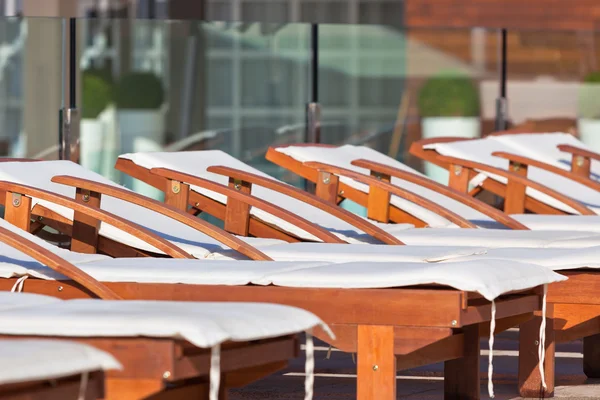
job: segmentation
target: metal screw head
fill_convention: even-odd
[[[328,176],[323,178],[323,183],[325,184],[329,184],[330,182],[330,177]]]
[[[163,374],[163,379],[169,379],[171,376],[171,372],[169,371],[165,371]]]
[[[15,198],[12,203],[14,204],[12,205],[16,207],[20,206],[21,202],[19,199]]]
[[[235,183],[234,185],[234,189],[239,191],[241,189],[241,185],[239,183]]]
[[[378,371],[379,368],[378,365],[373,365],[373,371]]]
[[[59,286],[58,289],[59,292],[62,292],[63,290],[63,286]]]
[[[84,202],[89,202],[90,196],[89,194],[83,194],[82,198]]]
[[[42,221],[43,219],[43,217],[42,216],[38,216],[37,220],[38,218],[38,221]]]
[[[576,165],[581,167],[584,163],[584,158],[581,156],[577,156],[576,159]]]
[[[195,207],[199,207],[200,205],[199,201],[198,203],[197,201],[194,205]]]
[[[342,195],[344,195],[344,190],[340,190],[339,194]]]
[[[172,181],[171,188],[171,189],[174,194],[178,194],[180,191],[180,183],[178,182]]]
[[[454,174],[459,176],[462,171],[462,166],[460,166],[456,165],[455,167],[454,165]]]
[[[452,320],[451,322],[451,326],[457,326],[457,320]]]
[[[539,345],[539,341],[538,340],[534,340],[536,341],[534,342],[536,346]]]

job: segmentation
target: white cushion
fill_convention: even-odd
[[[198,347],[207,348],[230,340],[237,341],[258,340],[302,332],[318,326],[328,329],[316,315],[299,308],[275,304],[230,302],[226,303],[209,302],[110,300],[82,299],[55,302],[28,307],[13,308],[0,311],[0,334],[9,335],[61,336],[68,337],[139,337],[170,338],[188,341]],[[0,292],[0,302],[9,299],[18,304],[23,293]]]
[[[474,260],[476,261],[436,263],[371,263],[366,269],[364,263],[332,264],[307,270],[295,270],[268,276],[260,283],[297,287],[311,287],[348,288],[384,288],[425,284],[438,284],[450,286],[462,290],[478,292],[488,300],[492,300],[503,293],[530,288],[546,283],[566,280],[566,278],[553,272],[549,269],[541,266],[517,262],[507,262],[503,260]]]
[[[228,177],[208,172],[207,168],[214,166],[225,166],[251,173],[282,183],[274,178],[238,160],[225,152],[218,150],[204,150],[206,151],[133,153],[121,155],[119,158],[130,160],[139,166],[147,169],[156,168],[166,168],[196,176],[224,185],[228,185]],[[372,242],[371,238],[353,226],[311,205],[263,187],[255,185],[252,189],[252,195],[288,210],[306,219],[331,231],[344,240],[351,243]],[[320,241],[313,235],[284,220],[257,208],[251,208],[251,214],[264,221],[305,240]],[[223,204],[227,204],[227,197],[218,193],[193,185],[191,189],[199,193]]]
[[[0,344],[0,385],[4,385],[31,382],[42,380],[53,380],[95,371],[121,369],[121,365],[112,355],[88,345],[60,340],[33,340],[27,339],[21,340],[1,339]]]
[[[102,196],[101,207],[105,210],[147,228],[160,236],[171,241],[186,251],[198,258],[203,258],[212,252],[223,247],[219,242],[198,231],[172,219],[134,204],[107,196]],[[19,183],[57,193],[71,198],[75,197],[75,188],[51,182],[52,177],[59,175],[69,175],[94,181],[114,186],[119,186],[109,180],[70,161],[42,161],[40,162],[12,162],[0,163],[0,180],[4,180]],[[139,239],[107,224],[101,223],[99,233],[103,236],[132,247],[158,253],[163,253]],[[64,207],[48,202],[34,199],[33,204],[40,204],[52,210],[69,219],[73,220],[73,211]]]
[[[473,161],[506,170],[510,161],[494,156],[491,153],[499,151],[514,153],[519,153],[518,149],[513,148],[495,137],[491,137],[484,139],[468,140],[444,143],[427,144],[426,148],[433,148],[440,154]],[[600,207],[600,193],[582,184],[535,167],[529,167],[528,178],[564,195],[570,196],[585,205],[593,209]],[[574,209],[560,201],[548,195],[527,187],[526,191],[528,195],[544,203],[563,211],[574,214],[579,214]],[[474,179],[474,183],[479,184],[487,177],[503,183],[507,182],[506,178],[493,174],[479,171],[479,176]]]

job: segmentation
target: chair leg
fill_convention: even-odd
[[[480,373],[479,364],[480,350],[479,325],[473,325],[463,328],[464,342],[464,348],[463,357],[456,359],[444,362],[444,400],[478,400],[480,397]]]
[[[583,363],[584,371],[585,375],[589,378],[600,378],[600,333],[592,336],[586,337],[583,340]]]
[[[394,330],[392,326],[377,326],[359,325],[357,335],[358,342],[357,357],[357,399],[366,400],[396,400],[396,360],[394,352]]]
[[[541,384],[541,376],[539,370],[539,360],[538,351],[539,331],[542,319],[540,315],[533,318],[520,326],[519,349],[519,392],[522,397],[546,398],[554,396],[555,374],[555,338],[552,318],[547,318],[546,327],[545,352],[545,361],[544,365],[547,388],[545,391]]]

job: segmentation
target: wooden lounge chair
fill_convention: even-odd
[[[70,399],[95,400],[104,398],[104,371],[117,369],[121,367],[113,357],[106,353],[89,346],[73,342],[50,340],[24,340],[2,339],[0,343],[0,398],[8,400],[20,400],[24,399],[39,400],[57,400]]]
[[[1,228],[0,240],[14,248],[18,253],[34,255],[41,263],[72,278],[47,293],[62,298],[79,297],[63,294],[63,285],[74,285],[82,290],[83,297],[97,297],[106,300],[67,304],[53,297],[11,293],[0,293],[0,336],[29,338],[48,337],[84,342],[112,354],[124,367],[122,371],[108,373],[106,377],[106,399],[140,399],[152,394],[163,393],[165,399],[207,395],[209,387],[202,380],[211,369],[214,357],[208,349],[217,347],[221,366],[220,374],[224,376],[220,397],[225,396],[227,387],[234,387],[248,383],[284,367],[289,359],[297,356],[298,344],[293,334],[322,325],[318,318],[306,311],[273,305],[208,303],[154,302],[129,302],[110,288],[53,253],[37,239],[32,243],[20,234]],[[139,299],[138,293],[128,293],[129,299]],[[213,367],[210,381],[215,379]],[[121,323],[125,318],[129,324]],[[122,301],[117,305],[114,300]]]
[[[571,279],[564,285],[555,285],[550,288],[548,299],[553,308],[555,318],[562,321],[554,325],[557,341],[567,341],[583,337],[585,345],[584,363],[586,374],[591,377],[599,376],[600,366],[596,362],[597,357],[594,349],[598,344],[600,331],[595,327],[596,319],[600,314],[600,305],[594,292],[600,288],[600,278],[597,273],[587,270],[561,271]],[[355,171],[346,172],[343,168],[333,168],[324,164],[308,165],[285,154],[272,150],[268,155],[269,159],[318,184],[324,176],[329,178],[329,182],[340,184],[329,192],[341,194],[365,206],[375,208],[378,204],[384,211],[388,205],[388,214],[383,217],[391,219],[404,217],[390,204],[390,194],[383,193],[376,197],[377,192],[367,189],[367,193],[358,191],[349,181],[355,176]],[[355,167],[361,167],[368,173],[389,181],[394,176],[414,182],[422,182],[400,170],[390,167],[390,163],[384,164],[367,160],[357,160],[352,163]],[[527,336],[539,329],[534,320],[529,326],[522,326],[522,338],[526,341],[531,340]],[[570,286],[571,283],[584,278],[586,282],[582,287],[586,293],[581,292],[578,286]],[[427,186],[433,190],[440,189],[440,193],[448,193],[443,191],[439,184],[428,181]],[[577,225],[579,216],[566,218],[565,224],[572,218]],[[552,358],[553,346],[548,350],[547,359]],[[335,173],[341,173],[346,179],[344,183]],[[528,378],[521,373],[519,381],[524,382]],[[489,251],[501,258],[502,252]],[[579,267],[587,267],[587,261],[583,261]],[[307,145],[310,154],[314,154],[312,147]],[[540,263],[540,259],[536,254],[535,261]],[[522,389],[523,394],[532,393]],[[511,250],[508,254],[518,250]],[[591,289],[588,293],[587,288]]]
[[[15,250],[3,248],[3,253],[16,262],[13,269],[5,270],[11,266],[4,263],[2,275],[15,277],[0,279],[0,290],[9,290],[19,284],[17,276],[28,275],[23,288],[26,292],[51,295],[66,299],[117,296],[128,299],[206,301],[243,301],[277,303],[301,308],[313,312],[327,323],[337,335],[334,341],[318,328],[313,333],[344,351],[358,352],[358,399],[395,399],[395,371],[445,360],[445,392],[447,398],[479,399],[479,336],[489,334],[488,324],[494,320],[497,332],[530,319],[534,311],[543,308],[541,285],[565,279],[546,268],[530,264],[503,262],[449,263],[445,265],[391,263],[358,263],[294,265],[271,262],[237,262],[233,265],[223,261],[179,260],[139,258],[129,259],[111,259],[106,257],[73,265],[55,256],[58,249],[7,223],[1,222],[8,229],[0,228],[0,239],[37,261],[27,258],[24,265]],[[528,351],[522,359],[522,368],[535,374],[538,367],[536,351]],[[506,279],[517,271],[522,280]],[[165,271],[158,273],[157,266],[165,262]],[[103,275],[102,283],[89,275]],[[518,286],[505,286],[507,280]],[[462,284],[471,289],[461,291]],[[174,278],[168,271],[179,274]],[[271,351],[260,351],[263,356]],[[57,277],[52,270],[62,274]]]
[[[394,244],[464,245],[479,241],[478,246],[503,247],[517,246],[536,247],[559,246],[562,239],[586,236],[583,232],[514,232],[505,230],[487,230],[480,232],[465,230],[430,229],[426,231],[410,229],[404,225],[388,224],[388,218],[383,216],[385,208],[383,203],[371,202],[370,218],[378,218],[372,213],[379,213],[381,224],[375,224],[344,210],[330,202],[274,179],[220,151],[204,151],[181,153],[146,153],[130,154],[119,159],[117,166],[139,178],[167,192],[174,186],[187,189],[166,196],[173,206],[191,207],[199,211],[222,217],[226,231],[242,235],[270,235],[268,230],[250,232],[249,221],[253,219],[256,225],[270,230],[277,229],[279,237],[285,234],[288,241],[307,240],[319,240],[302,231],[292,220],[287,219],[286,211],[291,210],[318,228],[324,228],[346,240],[358,238],[351,234],[361,229],[371,233],[371,239],[379,239],[379,243]],[[255,201],[269,204],[262,208],[270,213],[248,207],[239,207],[239,199],[227,195],[231,190],[225,186],[229,183],[235,187],[244,188],[245,192],[256,197]],[[463,194],[455,193],[458,199],[464,198],[509,225],[522,229],[527,228],[505,214]],[[360,174],[349,171],[349,174],[374,185],[381,191],[387,189],[393,193],[405,194],[404,199],[408,198],[417,201],[424,196],[408,196],[408,191]],[[475,227],[472,222],[454,212],[447,210],[442,214],[461,227]],[[433,209],[445,210],[436,203],[423,199],[433,205]],[[598,245],[590,240],[579,244],[585,246]],[[338,178],[336,173],[329,175],[330,182]],[[67,178],[57,177],[55,181],[62,182]],[[569,246],[573,246],[575,242],[569,240]],[[72,185],[77,186],[78,182],[72,181]],[[459,204],[464,210],[469,207]],[[589,236],[598,236],[593,231]],[[326,236],[322,241],[329,242]],[[207,210],[202,207],[208,203]],[[177,170],[163,168],[167,166]],[[333,187],[333,182],[326,186]]]
[[[570,230],[599,231],[600,224],[594,212],[565,195],[552,191],[547,191],[556,201],[578,209],[582,215],[566,218],[561,215],[515,214],[503,215],[510,219],[503,221],[486,210],[482,202],[470,199],[464,192],[466,185],[473,178],[465,173],[466,169],[461,166],[454,167],[451,176],[453,185],[458,188],[444,186],[422,175],[399,162],[371,149],[360,146],[343,146],[339,148],[316,145],[294,145],[271,148],[266,155],[269,160],[291,171],[324,187],[333,186],[327,194],[337,187],[337,198],[329,197],[338,201],[347,198],[367,208],[370,218],[383,221],[387,218],[392,222],[410,222],[418,226],[443,226],[449,220],[440,220],[440,216],[432,209],[417,203],[407,204],[396,196],[386,195],[385,191],[369,191],[369,187],[377,177],[390,181],[396,186],[434,201],[439,209],[446,209],[457,214],[471,224],[486,227],[496,227],[494,221],[507,227],[518,229],[526,228],[539,230]],[[320,168],[325,175],[330,173],[323,170],[328,164],[337,168],[338,173],[348,170],[372,175],[374,179],[368,180],[361,176],[362,185],[349,176],[344,176],[340,182],[330,179],[328,185],[323,184],[323,180],[318,178]],[[505,171],[493,171],[511,177],[517,184],[537,186],[524,177]],[[513,202],[515,208],[529,208],[529,197],[522,202]],[[389,201],[390,206],[387,212],[381,207],[382,201]],[[470,194],[474,196],[480,189],[475,188]],[[317,165],[308,165],[309,161],[318,161]],[[333,155],[340,153],[334,162]],[[373,210],[369,209],[369,199]]]
[[[484,189],[504,198],[504,211],[510,214],[518,214],[527,211],[539,214],[571,214],[596,215],[600,202],[600,185],[580,176],[569,173],[561,168],[521,154],[515,154],[518,148],[509,144],[504,134],[484,139],[466,140],[455,140],[448,138],[415,142],[411,147],[411,153],[445,168],[450,168],[454,172],[450,174],[449,186],[466,193],[468,183],[475,179],[477,187],[470,192],[473,196]],[[558,192],[562,197],[556,196]]]

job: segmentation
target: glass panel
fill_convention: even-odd
[[[0,157],[19,157],[53,159],[58,158],[59,112],[61,105],[61,67],[61,20],[57,18],[24,18],[2,17],[0,21]]]
[[[324,128],[323,142],[337,145],[346,144],[365,145],[392,156],[419,170],[423,170],[422,162],[408,153],[411,142],[425,137],[461,135],[476,136],[493,131],[494,114],[479,114],[482,106],[480,91],[484,84],[494,89],[494,103],[498,88],[496,57],[497,49],[497,32],[478,29],[468,30],[407,30],[388,25],[320,25],[319,50],[319,93],[324,124],[337,124],[336,128]],[[364,1],[362,5],[365,18],[369,15],[365,10],[371,9],[374,15],[381,15],[380,10],[393,11],[393,4]],[[425,173],[446,184],[448,175],[427,166]],[[441,130],[430,128],[435,121],[447,123]],[[453,121],[457,128],[447,125]]]
[[[83,165],[143,193],[161,198],[159,192],[116,172],[113,167],[118,155],[129,152],[219,149],[275,175],[282,174],[263,158],[268,146],[278,140],[302,141],[303,127],[295,129],[292,136],[277,134],[282,126],[303,124],[308,95],[309,75],[308,25],[292,24],[179,21],[123,20],[82,20],[86,44],[81,61],[84,77],[81,152]],[[252,13],[252,7],[261,5],[256,2],[247,2],[241,11]],[[227,5],[214,2],[223,7],[220,12],[227,12]],[[110,97],[103,104],[102,93]]]

